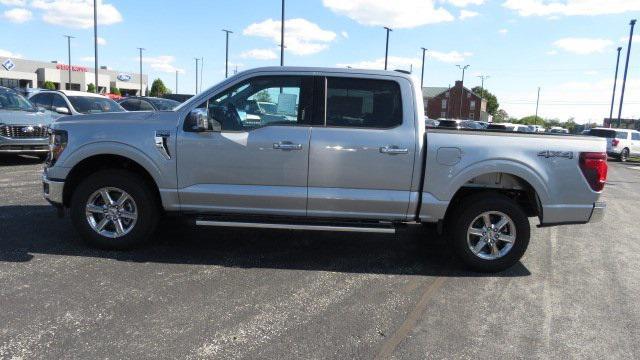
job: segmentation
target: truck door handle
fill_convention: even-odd
[[[379,148],[380,153],[393,155],[400,154],[407,154],[409,149],[405,148],[400,148],[397,146],[393,145],[391,146],[384,146]]]
[[[273,149],[280,150],[288,151],[295,150],[301,150],[303,145],[299,144],[295,144],[289,141],[281,141],[273,144]]]

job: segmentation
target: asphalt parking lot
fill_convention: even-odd
[[[153,245],[131,252],[104,252],[82,246],[68,218],[57,219],[54,210],[41,198],[40,165],[35,159],[0,156],[0,359],[77,358],[188,358],[311,359],[384,358],[409,359],[440,358],[640,358],[640,163],[610,163],[609,180],[604,197],[609,205],[604,222],[585,225],[532,229],[532,241],[522,262],[503,274],[479,275],[462,270],[442,239],[429,230],[412,229],[393,236],[385,235],[193,228],[174,220],[164,221]]]

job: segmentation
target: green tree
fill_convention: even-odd
[[[165,94],[170,94],[171,92],[164,84],[161,79],[158,78],[153,81],[150,92],[149,91],[150,96],[159,97],[160,97]]]
[[[533,115],[531,116],[523,117],[523,118],[516,120],[514,120],[515,123],[527,125],[541,125],[546,127],[547,125],[547,121],[545,121],[542,117]]]
[[[116,95],[121,95],[121,94],[120,90],[116,87],[110,87],[110,93]]]
[[[508,122],[509,120],[509,116],[507,112],[503,109],[499,109],[493,117],[493,122]]]
[[[497,97],[491,93],[487,89],[483,89],[477,86],[471,89],[476,94],[480,96],[487,101],[487,105],[486,110],[490,115],[495,116],[499,108],[499,103]]]
[[[53,82],[49,81],[45,81],[43,85],[44,89],[52,90],[56,90],[55,84]]]
[[[262,90],[255,95],[255,100],[259,102],[272,102],[271,96],[267,90]]]
[[[92,93],[96,93],[96,88],[94,84],[93,83],[89,83],[87,86],[87,91]]]

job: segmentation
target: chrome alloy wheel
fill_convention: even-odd
[[[476,217],[471,223],[467,231],[467,243],[473,254],[484,260],[494,260],[505,256],[512,248],[516,239],[516,232],[515,225],[512,219],[504,213],[497,211],[487,211]]]
[[[118,188],[110,187],[105,187],[94,192],[89,198],[86,204],[86,218],[91,228],[99,234],[106,237],[113,238],[119,238],[129,233],[134,227],[138,218],[138,213],[136,204],[133,198],[126,192]]]

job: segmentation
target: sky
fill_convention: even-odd
[[[422,47],[427,48],[424,75],[425,86],[449,86],[462,77],[457,65],[470,65],[465,74],[465,87],[480,86],[480,75],[486,75],[485,87],[499,98],[500,107],[515,118],[535,114],[537,88],[541,87],[539,116],[564,120],[574,118],[578,123],[599,122],[609,114],[618,46],[622,48],[614,115],[617,115],[631,20],[640,16],[640,0],[287,0],[285,8],[285,65],[369,68],[382,69],[384,65],[386,26],[392,28],[389,44],[389,69],[411,70],[419,79],[422,62]],[[225,29],[230,30],[230,73],[256,67],[279,65],[279,56],[281,0],[200,0],[164,1],[98,0],[99,63],[115,70],[138,72],[138,47],[143,47],[143,70],[152,79],[159,78],[175,93],[175,75],[178,70],[178,93],[195,93],[195,57],[203,58],[202,88],[210,87],[224,78],[225,48]],[[66,34],[73,36],[71,51],[73,65],[93,66],[93,0],[0,0],[0,56],[48,61],[67,62]],[[622,117],[640,119],[640,34],[636,34],[632,48]]]

